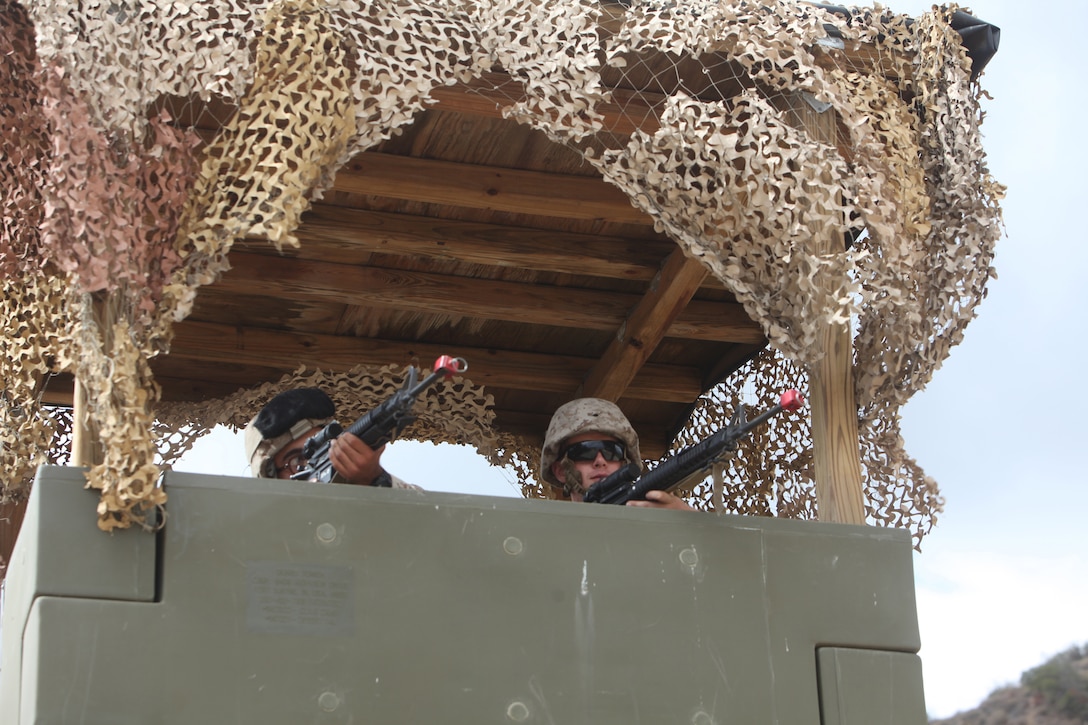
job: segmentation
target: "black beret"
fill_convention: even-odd
[[[275,396],[258,414],[252,423],[265,440],[276,437],[288,431],[297,422],[304,419],[319,419],[330,418],[335,415],[335,406],[327,394],[316,388],[300,388],[286,391]]]

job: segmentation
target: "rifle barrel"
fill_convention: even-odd
[[[659,466],[639,477],[622,469],[594,485],[586,493],[585,501],[591,502],[625,504],[629,500],[644,500],[650,490],[670,490],[701,470],[706,470],[727,451],[736,450],[736,444],[753,429],[784,410],[797,411],[803,404],[803,398],[797,390],[789,390],[781,396],[780,402],[748,422],[745,418],[744,406],[740,404],[726,427],[703,440],[684,448]]]

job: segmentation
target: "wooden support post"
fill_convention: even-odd
[[[73,466],[91,466],[101,463],[104,458],[101,442],[99,438],[97,427],[92,424],[88,415],[87,391],[77,376],[74,383],[73,400],[72,443],[72,451],[71,462]]]
[[[861,475],[860,452],[853,368],[852,330],[849,323],[828,326],[822,333],[820,343],[824,353],[823,358],[809,369],[810,389],[809,394],[812,419],[812,432],[818,513],[821,521],[855,524],[865,524],[864,489]],[[836,145],[835,113],[830,109],[820,114],[798,95],[791,99],[792,118],[814,138],[830,145]],[[819,254],[841,254],[845,252],[843,236],[834,234],[834,238],[813,239],[814,250]],[[838,280],[825,280],[827,286],[835,285]]]
[[[101,439],[101,433],[90,417],[88,391],[81,377],[79,366],[74,370],[72,439],[72,465],[89,467],[100,464],[104,461],[104,449]],[[102,348],[107,351],[112,350],[113,321],[117,316],[118,297],[107,292],[92,293],[89,300],[90,310],[98,330],[98,334],[102,336]]]
[[[809,370],[815,478],[819,519],[823,521],[856,524],[865,523],[853,368],[851,331],[847,325],[831,326],[823,333],[824,358]]]

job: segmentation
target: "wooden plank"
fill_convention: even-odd
[[[673,251],[652,285],[650,290],[634,308],[603,355],[586,377],[581,394],[587,397],[599,397],[615,402],[623,396],[631,382],[689,302],[708,272],[699,260],[686,257],[678,247]]]
[[[489,387],[518,389],[572,395],[593,363],[594,359],[522,352],[357,338],[347,336],[315,335],[231,326],[188,320],[176,324],[170,358],[278,367],[286,372],[304,365],[331,371],[345,371],[357,365],[381,366],[393,363],[429,365],[438,356],[448,354],[463,357],[469,362],[468,378],[475,383]],[[698,371],[687,367],[650,364],[645,366],[629,388],[629,395],[650,400],[688,404],[701,393]]]
[[[671,240],[615,237],[568,233],[540,229],[440,219],[429,217],[358,210],[317,203],[304,217],[298,231],[301,247],[293,256],[330,262],[356,264],[366,262],[370,254],[378,253],[456,261],[484,265],[610,278],[650,281],[658,271],[661,261],[675,245]],[[248,247],[268,247],[267,242],[247,242]]]
[[[370,152],[365,152],[356,156],[337,172],[333,187],[336,191],[479,209],[583,220],[591,220],[652,226],[654,220],[633,206],[624,193],[598,177],[548,173],[473,165]]]
[[[314,300],[387,309],[398,309],[533,324],[603,330],[616,330],[641,298],[637,295],[571,288],[334,264],[312,260],[300,261],[287,258],[234,252],[229,256],[233,268],[214,284],[216,289],[233,293]],[[693,301],[669,329],[668,336],[724,342],[758,342],[764,336],[738,303]]]

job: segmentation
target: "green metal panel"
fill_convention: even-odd
[[[928,720],[921,694],[923,686],[921,661],[916,654],[837,648],[820,648],[817,654],[824,725],[925,725]]]
[[[918,650],[910,542],[904,531],[591,505],[170,473],[165,482],[170,502],[159,554],[161,595],[157,601],[122,601],[76,591],[39,593],[24,617],[21,702],[17,723],[107,722],[206,723],[512,722],[517,723],[820,723],[821,691],[817,681],[816,648],[828,644],[908,653]],[[104,533],[72,533],[65,545],[78,548]]]
[[[0,723],[17,723],[20,703],[20,664],[23,660],[23,628],[35,599],[40,596],[87,597],[104,600],[152,601],[154,595],[155,579],[155,535],[135,529],[106,534],[96,527],[98,492],[84,489],[86,480],[82,469],[47,466],[39,470],[3,587],[0,627]]]

